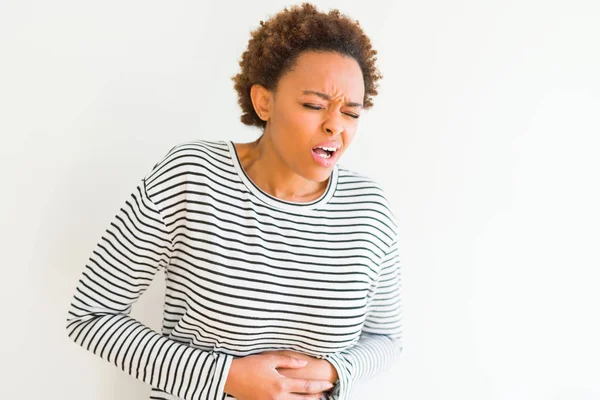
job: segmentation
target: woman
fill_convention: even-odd
[[[75,342],[152,386],[152,399],[235,399],[239,400],[349,398],[353,383],[379,372],[401,351],[400,284],[397,223],[379,184],[336,163],[354,139],[361,110],[371,107],[380,75],[374,64],[376,52],[357,23],[334,11],[324,14],[308,3],[282,11],[254,31],[240,63],[241,72],[233,78],[243,112],[241,122],[262,128],[262,134],[254,143],[200,140],[177,144],[144,177],[106,231],[81,274],[69,312],[66,331]],[[167,273],[162,333],[155,332],[128,315],[133,304],[145,290],[160,267]]]

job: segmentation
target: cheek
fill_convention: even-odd
[[[302,113],[295,110],[286,113],[284,122],[286,126],[286,128],[293,131],[297,131],[297,130],[302,128],[303,124],[302,125],[303,118]]]
[[[292,112],[290,114],[289,120],[292,125],[300,130],[310,130],[315,128],[319,126],[320,122],[320,114],[316,111],[305,110],[301,108],[297,108]]]
[[[354,138],[356,133],[356,127],[354,126],[350,126],[352,127],[347,127],[347,128],[343,135],[343,140],[345,144],[346,147],[350,145]]]
[[[301,109],[294,109],[293,111],[289,111],[279,116],[277,127],[282,133],[286,142],[303,143],[307,142],[319,128],[320,124],[319,114],[316,112],[313,113],[305,111]]]

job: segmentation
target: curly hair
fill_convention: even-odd
[[[260,20],[260,26],[251,32],[251,37],[239,63],[242,71],[231,78],[238,95],[238,102],[242,109],[241,122],[246,125],[264,128],[267,123],[258,117],[252,104],[250,90],[253,84],[259,84],[274,92],[280,78],[292,68],[298,57],[303,51],[330,51],[353,57],[358,63],[362,72],[365,90],[363,108],[367,109],[373,106],[372,97],[377,95],[378,80],[383,77],[375,65],[377,51],[372,48],[371,42],[360,26],[358,20],[354,21],[334,9],[326,13],[320,12],[311,3],[304,3],[300,6],[294,5],[290,9],[286,8],[265,22]]]

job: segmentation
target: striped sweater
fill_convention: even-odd
[[[198,140],[177,144],[144,176],[120,209],[93,250],[78,280],[68,312],[66,326],[68,335],[74,342],[151,386],[151,399],[219,400],[235,398],[223,391],[232,359],[268,351],[288,349],[329,361],[336,369],[339,379],[326,395],[326,399],[349,399],[354,382],[373,376],[391,363],[402,349],[401,330],[400,271],[397,222],[381,187],[372,180],[338,165],[334,167],[325,193],[317,200],[306,203],[289,202],[273,197],[256,186],[244,172],[232,141]],[[165,271],[166,289],[161,333],[156,332],[130,316],[131,308],[161,268]]]

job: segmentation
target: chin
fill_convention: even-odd
[[[305,178],[314,182],[322,183],[323,182],[330,178],[333,168],[323,169],[325,168],[317,168],[319,169],[314,169],[310,171],[306,174],[304,176]]]

